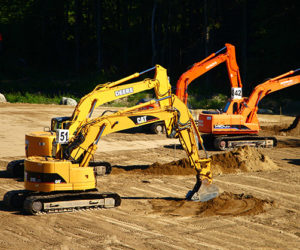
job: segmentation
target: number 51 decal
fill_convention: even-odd
[[[69,130],[65,129],[57,129],[56,134],[56,143],[63,144],[67,144],[69,141]]]

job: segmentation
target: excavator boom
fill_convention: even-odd
[[[300,69],[295,69],[297,70],[292,70],[281,75],[271,79],[255,87],[248,100],[245,104],[243,108],[240,112],[242,116],[247,117],[247,122],[251,123],[257,113],[258,107],[259,102],[267,95],[285,88],[290,87],[299,83],[300,83],[300,75],[293,76],[289,76],[293,74],[294,74],[300,70]]]
[[[58,117],[52,118],[50,131],[42,131],[32,132],[25,135],[25,151],[26,157],[35,156],[50,156],[59,152],[60,150],[60,145],[56,143],[56,133],[67,128],[69,137],[72,138],[78,128],[92,118],[92,114],[97,107],[106,103],[131,95],[144,91],[153,89],[155,92],[157,97],[160,98],[170,94],[170,90],[168,77],[164,68],[157,64],[156,66],[138,73],[135,73],[131,75],[114,82],[109,82],[104,84],[100,84],[95,87],[94,90],[83,97],[81,99],[75,108],[71,117]],[[8,163],[7,170],[10,175],[16,177],[22,177],[24,173],[24,160],[19,160]],[[152,79],[146,79],[138,82],[123,84],[142,75],[155,69],[155,77]]]
[[[242,84],[238,66],[236,60],[235,48],[233,45],[226,43],[225,47],[214,53],[209,56],[203,60],[199,62],[194,64],[189,70],[182,74],[177,83],[176,88],[176,94],[186,105],[187,103],[188,94],[187,91],[188,85],[197,78],[204,74],[213,68],[219,65],[224,62],[226,63],[228,74],[230,80],[231,86],[233,93],[238,88],[241,92]],[[221,52],[226,49],[226,52],[222,53]]]
[[[97,85],[94,90],[82,98],[76,107],[72,115],[71,119],[71,125],[69,126],[70,134],[73,134],[79,126],[92,116],[93,111],[99,106],[112,101],[147,90],[153,89],[157,92],[157,96],[162,97],[168,92],[169,87],[165,85],[168,81],[165,69],[159,65],[156,66],[141,72],[133,74],[129,76],[114,82],[102,84]],[[152,70],[156,71],[154,79],[145,79],[142,81],[137,82],[128,84],[123,84],[126,82],[133,79],[138,77]],[[158,87],[159,88],[161,92],[158,91]]]
[[[70,139],[72,138],[79,127],[90,120],[94,111],[97,107],[106,103],[112,101],[144,91],[153,89],[157,97],[160,98],[170,94],[170,85],[167,74],[165,69],[159,65],[142,72],[133,74],[117,81],[96,86],[92,92],[83,97],[75,108],[71,117],[65,117],[53,118],[51,124],[51,130],[48,132],[32,132],[25,135],[26,147],[25,149],[26,157],[35,156],[49,156],[54,155],[60,151],[60,145],[55,142],[56,138],[56,134],[59,129],[67,129]],[[137,77],[151,70],[155,70],[155,77],[152,79],[145,79],[141,81],[133,83],[125,84],[124,83]]]

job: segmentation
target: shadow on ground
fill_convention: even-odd
[[[296,165],[300,166],[300,159],[282,159],[288,161],[288,163],[295,165]]]

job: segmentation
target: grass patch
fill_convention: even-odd
[[[36,93],[32,93],[26,92],[24,93],[18,92],[14,93],[6,93],[5,96],[8,102],[15,103],[27,103],[46,104],[59,104],[61,100],[62,96],[54,96],[52,97],[44,94]],[[77,101],[80,99],[73,96],[69,96],[68,94],[68,97],[70,97],[76,100]]]
[[[219,109],[224,108],[224,107],[227,102],[228,98],[226,95],[222,94],[219,94],[215,95],[210,98],[202,98],[190,95],[188,97],[188,105],[190,108],[197,109]]]
[[[130,107],[135,106],[140,100],[144,98],[150,99],[154,99],[156,98],[151,96],[153,95],[149,92],[151,91],[147,91],[138,93],[122,98],[121,98],[111,102],[107,103],[107,106],[118,107],[125,107],[123,106]]]
[[[52,96],[50,95],[39,93],[31,93],[27,92],[23,93],[19,92],[13,93],[6,93],[4,94],[8,102],[15,103],[24,103],[47,104],[59,104],[63,96],[72,98],[79,102],[80,98],[77,97],[71,94],[57,95]],[[201,98],[189,95],[188,107],[195,109],[219,109],[224,108],[227,101],[227,97],[221,93],[210,98]],[[136,105],[141,99],[145,98],[150,99],[155,98],[151,92],[152,91],[146,91],[131,95],[127,97],[121,98],[111,102],[106,103],[105,106],[118,107],[131,107]]]

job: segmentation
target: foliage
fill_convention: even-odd
[[[35,103],[54,104],[59,104],[60,102],[62,97],[58,96],[51,97],[43,94],[35,94],[29,93],[27,92],[23,94],[19,92],[15,92],[17,93],[9,93],[5,94],[5,96],[8,102],[17,103]],[[73,96],[67,96],[70,97],[78,101],[78,98],[77,98]]]
[[[299,1],[295,0],[264,1],[258,0],[194,0],[183,1],[175,0],[144,0],[140,1],[116,0],[0,0],[0,30],[3,40],[0,44],[0,89],[1,93],[18,91],[31,93],[40,92],[46,95],[70,93],[80,97],[94,88],[94,82],[105,82],[104,80],[114,80],[150,67],[155,64],[160,64],[167,68],[173,85],[182,73],[191,65],[223,47],[226,42],[236,45],[237,60],[240,67],[246,96],[259,83],[265,79],[299,67],[297,49],[300,41],[299,22]],[[223,76],[226,74],[224,65],[207,74],[211,84],[204,83],[205,89],[197,85],[194,89],[194,93],[209,96],[208,90],[229,95],[228,90],[224,88]],[[298,98],[297,91],[289,90],[288,95]]]
[[[124,106],[130,107],[138,104],[139,101],[145,98],[147,99],[151,99],[152,97],[152,95],[148,92],[150,91],[145,91],[147,92],[142,92],[131,95],[130,96],[119,99],[116,100],[108,103],[108,106],[119,107],[126,107]]]
[[[189,108],[198,109],[220,109],[224,108],[227,101],[228,101],[228,97],[225,95],[220,93],[215,95],[210,98],[201,98],[194,96],[189,95],[188,100],[188,105],[191,107]]]

